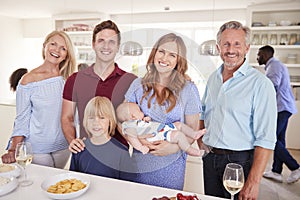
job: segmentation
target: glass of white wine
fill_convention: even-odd
[[[19,165],[22,166],[24,173],[24,180],[19,182],[20,185],[23,186],[28,186],[32,184],[34,182],[31,180],[27,179],[27,177],[26,170],[25,170],[27,165],[28,165],[32,162],[33,156],[32,148],[30,143],[28,142],[21,142],[17,144],[15,154],[16,160]]]
[[[241,165],[234,163],[229,163],[228,165],[227,163],[223,176],[223,184],[226,189],[231,195],[231,200],[234,200],[234,195],[240,191],[244,185],[244,175],[243,168]]]

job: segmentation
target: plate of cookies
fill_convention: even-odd
[[[46,179],[42,182],[41,187],[45,194],[49,197],[53,199],[70,199],[75,198],[81,195],[87,191],[89,187],[90,183],[90,180],[88,176],[80,175],[82,174],[72,173],[63,173],[65,174],[61,174],[50,177]]]

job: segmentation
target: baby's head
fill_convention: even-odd
[[[123,122],[125,121],[139,119],[143,119],[144,115],[144,113],[140,110],[139,106],[136,103],[126,102],[119,105],[116,111],[117,118],[119,122]]]
[[[108,133],[110,136],[114,135],[117,121],[116,122],[116,117],[114,108],[110,100],[106,97],[97,96],[97,97],[92,98],[87,104],[84,112],[83,125],[86,131],[90,138],[92,136],[90,130],[89,132],[88,127],[89,119],[90,119],[94,117],[100,117],[98,118],[104,117],[109,119],[109,122]]]

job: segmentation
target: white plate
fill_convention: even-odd
[[[0,176],[10,177],[12,176],[16,177],[20,176],[21,172],[21,171],[20,167],[16,164],[0,164],[0,167],[7,167],[11,168],[11,170],[6,172],[1,172],[0,170]]]
[[[63,173],[65,174],[61,174],[54,176],[50,177],[43,181],[43,182],[41,185],[41,187],[45,194],[49,197],[53,199],[69,199],[77,197],[81,195],[86,192],[89,187],[90,183],[90,180],[88,176],[86,176],[74,173]],[[74,178],[79,180],[86,184],[86,187],[76,192],[74,192],[63,194],[58,194],[47,192],[47,189],[52,185],[54,185],[60,181],[68,179],[74,179]]]
[[[12,191],[18,186],[18,182],[16,178],[17,177],[13,177],[13,176],[9,178],[11,180],[6,184],[1,186],[0,187],[0,196],[2,196],[6,194],[11,192]],[[2,177],[4,178],[8,178],[9,177]]]

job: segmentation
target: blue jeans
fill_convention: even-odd
[[[251,167],[253,162],[253,158],[254,150],[244,151],[236,153],[230,154],[218,154],[210,153],[203,158],[203,164],[204,186],[205,194],[219,197],[224,198],[230,198],[230,193],[224,188],[223,183],[223,175],[225,168],[228,163],[236,163],[242,165],[244,170],[245,180],[246,181]],[[238,199],[238,194],[236,194],[234,199]]]
[[[289,118],[292,114],[287,111],[283,111],[278,113],[277,122],[277,130],[276,132],[277,136],[277,140],[274,152],[272,171],[281,174],[283,169],[283,164],[284,164],[291,170],[295,170],[299,168],[299,164],[297,162],[290,154],[286,148],[286,139],[285,141],[287,127]]]

